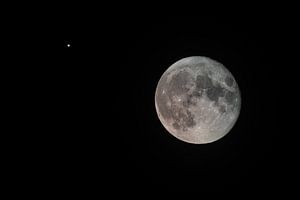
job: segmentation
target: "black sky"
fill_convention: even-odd
[[[96,191],[111,189],[116,192],[123,190],[129,192],[142,191],[155,193],[159,191],[210,192],[218,191],[279,189],[291,184],[290,180],[296,173],[295,161],[298,153],[289,142],[294,140],[296,133],[290,126],[296,118],[291,112],[297,107],[294,88],[294,77],[297,66],[288,64],[294,58],[290,52],[296,42],[293,21],[276,15],[260,17],[256,16],[226,17],[220,15],[145,15],[117,14],[113,17],[102,12],[76,9],[71,12],[47,15],[40,22],[35,16],[33,23],[22,23],[14,35],[23,30],[18,48],[9,50],[20,54],[14,62],[23,63],[29,61],[27,65],[18,65],[13,74],[20,84],[12,85],[18,88],[16,103],[27,123],[22,122],[22,129],[31,130],[29,135],[17,134],[21,144],[28,141],[22,151],[16,151],[25,170],[32,171],[36,177],[25,175],[23,180],[47,181],[48,189],[55,191],[71,192],[75,190]],[[172,64],[180,59],[189,56],[206,56],[222,63],[232,72],[240,88],[242,100],[241,112],[238,120],[230,133],[220,140],[210,144],[202,145],[188,144],[178,140],[169,134],[160,123],[155,110],[154,97],[156,86],[163,72]],[[71,47],[67,48],[69,42]]]
[[[152,19],[141,24],[134,24],[125,32],[126,66],[120,66],[120,78],[121,96],[126,97],[125,103],[125,111],[120,112],[121,133],[124,141],[120,159],[122,183],[131,185],[132,187],[151,188],[155,191],[168,188],[172,191],[196,191],[200,192],[245,189],[263,189],[267,186],[271,188],[280,188],[286,180],[286,158],[282,151],[286,146],[282,141],[282,134],[286,131],[282,125],[286,119],[282,119],[283,110],[281,93],[284,89],[283,83],[287,78],[279,78],[280,58],[283,42],[281,37],[285,37],[281,29],[282,24],[268,19],[257,20],[252,18],[238,19],[224,19],[217,17],[191,16],[174,16],[161,19]],[[184,57],[201,55],[210,57],[222,63],[232,72],[240,87],[242,98],[242,106],[240,116],[232,131],[224,138],[214,143],[205,145],[193,145],[182,142],[176,139],[165,130],[157,117],[154,105],[154,93],[159,79],[162,74],[171,64]]]

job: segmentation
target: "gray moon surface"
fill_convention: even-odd
[[[185,142],[196,144],[201,144],[210,143],[218,140],[227,134],[232,129],[238,118],[241,106],[241,99],[239,87],[235,79],[229,70],[225,66],[218,62],[207,57],[199,56],[194,56],[181,59],[173,64],[164,72],[159,81],[155,93],[155,105],[157,114],[159,119],[168,132],[177,138]]]

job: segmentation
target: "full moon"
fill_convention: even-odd
[[[240,112],[241,104],[241,98],[239,88],[235,79],[229,70],[225,66],[218,62],[207,57],[198,56],[194,56],[181,59],[170,66],[163,74],[160,79],[156,88],[155,97],[155,105],[157,114],[159,119],[168,132],[180,140],[190,143],[197,144],[201,144],[210,143],[219,140],[229,132],[237,121]]]

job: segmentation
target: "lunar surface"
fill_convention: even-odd
[[[188,143],[201,144],[210,143],[220,139],[224,136],[231,130],[238,118],[241,106],[241,99],[238,85],[233,76],[222,64],[207,57],[196,56],[181,59],[169,67],[163,74],[158,83],[155,94],[155,105],[158,116],[161,122],[168,132],[177,138]]]

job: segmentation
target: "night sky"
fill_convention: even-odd
[[[283,42],[279,37],[283,37],[278,25],[271,20],[261,21],[250,19],[238,20],[199,16],[174,16],[161,19],[152,19],[141,23],[133,23],[125,32],[126,66],[120,66],[120,78],[121,96],[125,96],[125,110],[120,113],[121,132],[124,142],[121,149],[120,164],[120,177],[122,184],[145,189],[149,187],[154,191],[167,189],[171,191],[198,192],[205,192],[245,190],[262,190],[266,188],[280,188],[288,179],[286,162],[288,159],[284,151],[286,144],[282,143],[282,134],[287,130],[282,126],[285,120],[282,115],[284,111],[282,94],[284,78],[277,76],[282,73],[277,69],[281,66],[279,59]],[[157,117],[154,104],[154,95],[157,84],[163,72],[172,64],[180,59],[189,56],[206,56],[221,62],[231,71],[240,87],[242,100],[241,112],[238,121],[228,135],[216,142],[204,145],[193,145],[178,140],[166,131]]]
[[[224,191],[252,191],[269,189],[274,190],[291,184],[290,180],[295,174],[295,151],[288,141],[294,141],[295,133],[289,124],[295,119],[290,113],[297,101],[284,98],[294,96],[291,87],[295,68],[287,64],[290,56],[288,46],[294,44],[292,27],[279,17],[270,16],[265,18],[241,17],[224,17],[220,15],[170,15],[158,16],[142,14],[132,15],[122,14],[111,17],[94,12],[76,10],[72,13],[63,11],[58,15],[47,15],[43,21],[21,26],[20,30],[35,30],[26,32],[20,39],[19,51],[24,52],[17,62],[31,61],[17,71],[22,83],[17,86],[22,94],[18,95],[22,102],[19,107],[24,110],[22,116],[31,123],[23,123],[22,127],[31,130],[29,135],[20,134],[20,143],[25,140],[29,142],[20,152],[19,157],[23,166],[36,175],[35,183],[46,182],[47,187],[38,186],[45,191],[61,191],[67,193],[77,191],[105,191],[110,188],[117,193],[122,190],[130,193],[167,191],[174,192],[193,192],[198,193]],[[233,74],[240,88],[242,103],[240,115],[233,129],[223,138],[211,144],[197,145],[185,143],[177,139],[167,132],[159,120],[155,110],[154,97],[156,86],[163,72],[172,64],[180,59],[189,56],[207,56],[223,64]],[[32,178],[27,173],[23,183]],[[24,74],[28,74],[25,81]]]

